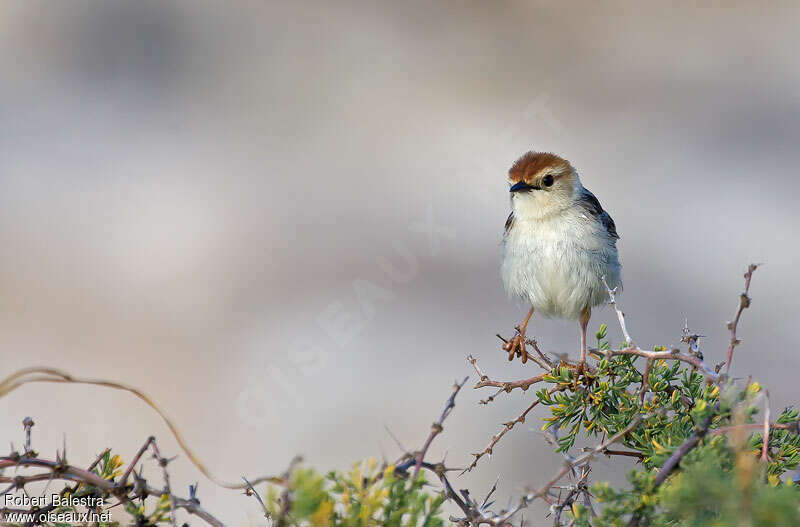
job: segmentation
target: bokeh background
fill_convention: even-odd
[[[509,334],[526,309],[505,297],[498,274],[501,234],[509,206],[504,172],[528,148],[565,154],[618,223],[625,288],[620,300],[634,338],[641,344],[678,344],[683,322],[706,336],[701,345],[711,362],[721,362],[727,341],[725,321],[732,316],[748,262],[764,262],[753,282],[753,308],[743,317],[734,374],[751,374],[769,388],[774,408],[797,400],[798,192],[800,89],[797,7],[742,2],[694,4],[491,2],[49,2],[25,0],[0,5],[0,342],[4,375],[21,366],[51,365],[79,374],[127,381],[145,390],[164,407],[211,469],[225,479],[280,472],[295,453],[321,469],[342,468],[365,456],[395,458],[400,452],[383,427],[388,426],[409,449],[421,444],[456,378],[472,373],[464,357],[471,352],[493,377],[516,378],[529,373],[503,359],[495,332]],[[27,386],[1,401],[0,436],[20,444],[22,417],[35,417],[34,447],[53,454],[65,435],[71,462],[87,462],[108,445],[128,459],[150,433],[159,436],[163,453],[179,449],[155,414],[130,395],[83,386]],[[483,493],[499,474],[501,500],[541,483],[560,465],[531,419],[457,485]],[[433,452],[461,466],[532,396],[516,393],[483,407],[476,402],[487,394],[466,390]],[[199,479],[202,503],[234,526],[261,523],[255,500],[213,487],[182,456],[173,465],[173,486],[182,488]],[[531,329],[545,350],[576,353],[579,335],[573,323],[535,319]],[[595,466],[594,479],[619,478],[628,464],[603,460]],[[592,326],[615,321],[607,308],[594,316]]]

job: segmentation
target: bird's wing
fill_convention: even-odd
[[[514,217],[513,210],[508,217],[505,223],[504,238],[508,236],[512,227],[513,227],[515,218]]]
[[[615,240],[620,238],[616,230],[615,223],[611,217],[602,207],[595,195],[585,188],[578,199],[578,205],[603,225],[610,238]]]

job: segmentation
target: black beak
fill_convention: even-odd
[[[528,192],[532,190],[540,190],[541,188],[537,186],[530,185],[523,181],[521,181],[510,187],[510,192],[514,193],[515,192]]]

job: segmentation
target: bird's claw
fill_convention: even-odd
[[[518,332],[515,336],[508,340],[502,345],[502,349],[508,352],[508,360],[512,362],[515,356],[520,356],[523,364],[527,362],[528,355],[525,346],[525,336]]]

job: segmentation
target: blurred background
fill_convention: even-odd
[[[410,449],[421,444],[457,378],[473,374],[464,357],[471,352],[490,375],[507,380],[532,375],[518,363],[506,363],[494,333],[510,334],[527,308],[505,297],[498,272],[502,231],[509,207],[505,171],[529,148],[566,155],[617,222],[625,288],[620,298],[632,335],[640,345],[678,345],[684,320],[700,334],[708,362],[722,362],[728,339],[725,323],[733,315],[747,263],[763,262],[752,283],[753,308],[743,316],[733,374],[752,376],[770,389],[773,409],[797,400],[795,333],[798,294],[797,200],[800,128],[800,60],[796,52],[799,9],[740,2],[721,8],[622,3],[462,2],[128,2],[118,1],[57,3],[25,0],[0,5],[0,247],[0,341],[4,376],[20,366],[49,365],[87,376],[123,380],[146,391],[164,407],[211,470],[226,480],[282,471],[295,453],[322,469],[343,468],[368,455],[393,459],[400,454],[385,425]],[[89,387],[36,384],[1,400],[0,436],[22,443],[22,417],[35,418],[34,447],[51,456],[66,437],[70,461],[87,464],[107,445],[129,460],[149,434],[157,435],[166,456],[180,451],[159,418],[133,396]],[[501,501],[544,482],[561,464],[530,419],[456,485],[482,495],[500,474]],[[485,407],[476,403],[490,393],[465,389],[433,452],[464,467],[506,420],[519,414],[532,394],[513,393]],[[202,503],[234,526],[261,523],[256,500],[214,487],[181,456],[173,465],[173,488],[198,481]],[[577,353],[577,324],[535,318],[530,331],[546,351]],[[593,471],[594,480],[621,477],[628,462],[600,460]],[[608,321],[613,342],[621,338],[609,308],[595,313],[592,329]]]

